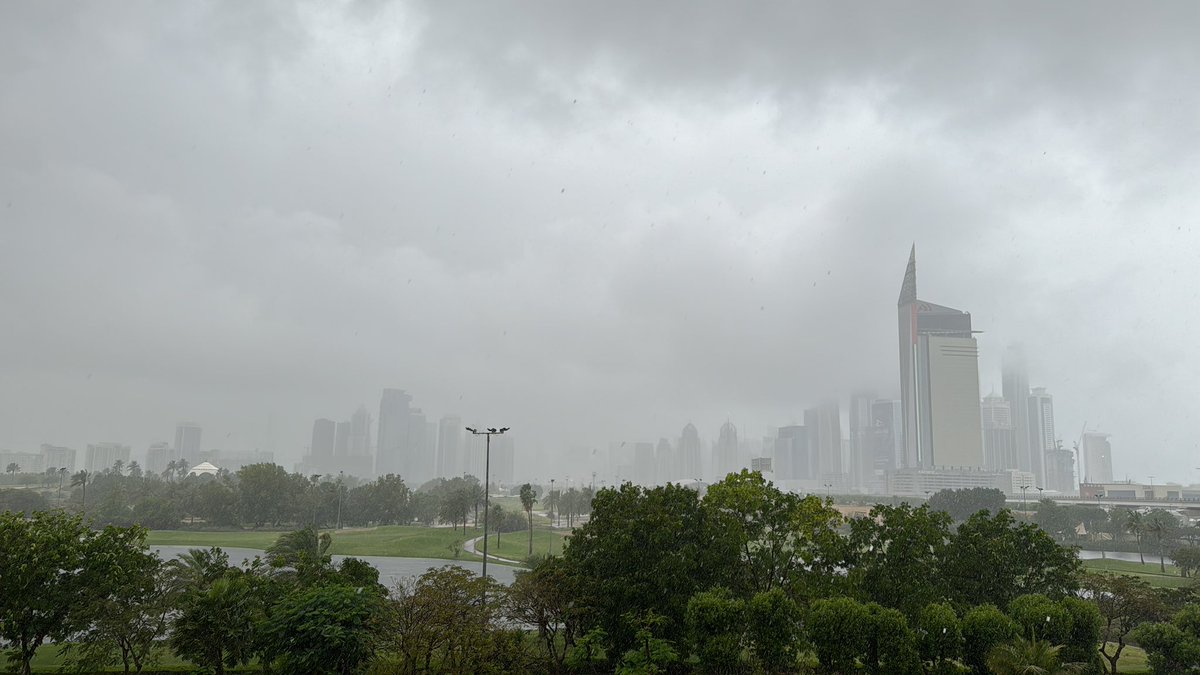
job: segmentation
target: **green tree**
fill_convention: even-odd
[[[82,514],[86,515],[87,487],[91,478],[91,474],[87,471],[81,470],[72,477],[71,487],[81,487],[81,506],[80,510]]]
[[[899,609],[911,618],[915,618],[920,609],[945,597],[945,589],[939,573],[939,562],[944,554],[949,536],[950,518],[945,512],[931,510],[925,505],[915,509],[906,503],[898,506],[876,505],[867,516],[850,520],[849,551],[847,578],[865,597],[882,605]]]
[[[1200,547],[1194,546],[1184,546],[1176,549],[1173,553],[1174,562],[1183,577],[1192,577],[1200,568]]]
[[[685,619],[692,651],[698,658],[701,669],[705,672],[721,673],[736,670],[740,664],[745,640],[746,603],[733,595],[727,588],[718,587],[711,590],[694,594],[688,601]]]
[[[926,503],[933,510],[947,512],[955,522],[962,522],[980,511],[986,511],[990,514],[996,514],[1005,508],[1006,498],[1001,490],[994,488],[975,487],[975,488],[941,490],[930,496]]]
[[[704,503],[715,511],[726,536],[734,541],[739,551],[738,562],[739,574],[733,589],[744,597],[782,587],[810,596],[826,595],[834,584],[842,581],[838,566],[842,562],[844,547],[836,529],[842,523],[838,512],[815,496],[802,498],[793,493],[783,492],[764,479],[761,473],[742,470],[709,487]]]
[[[1144,623],[1133,631],[1132,637],[1146,651],[1152,671],[1156,675],[1200,672],[1200,605],[1191,603],[1186,605],[1173,616],[1170,622]]]
[[[701,501],[696,491],[672,484],[647,490],[627,483],[619,489],[601,490],[594,499],[592,517],[575,531],[563,555],[579,590],[579,604],[587,609],[584,629],[604,628],[618,654],[632,647],[635,629],[623,618],[629,612],[644,617],[649,609],[667,621],[662,630],[667,639],[677,642],[681,636],[687,600],[696,592],[728,583],[737,565],[737,542],[725,536],[713,509]]]
[[[963,648],[963,639],[960,622],[953,608],[947,603],[934,603],[922,608],[918,616],[918,647],[921,659],[932,664],[935,672],[939,672],[944,663],[959,658]]]
[[[556,526],[561,524],[560,519],[561,515],[559,511],[562,495],[560,490],[550,490],[547,495],[544,503],[549,511],[551,520],[555,521]]]
[[[533,555],[533,507],[536,501],[536,495],[530,483],[524,483],[520,489],[520,501],[528,519],[529,527],[528,550],[528,555]]]
[[[39,647],[48,639],[63,641],[89,626],[95,617],[95,610],[116,593],[122,576],[120,565],[143,547],[144,531],[138,528],[124,529],[110,527],[98,532],[85,526],[81,516],[67,514],[61,511],[34,512],[30,518],[11,513],[0,513],[0,636],[15,647],[9,659],[18,664],[22,673],[30,673],[30,662]]]
[[[1165,574],[1165,558],[1164,543],[1174,537],[1174,533],[1179,524],[1177,518],[1169,512],[1159,509],[1152,512],[1146,517],[1144,526],[1145,534],[1151,537],[1156,543],[1160,557],[1160,571]]]
[[[866,607],[851,598],[837,597],[815,601],[811,604],[805,621],[808,641],[812,644],[820,664],[829,672],[850,673],[854,671],[856,661],[866,652],[868,634],[867,629],[871,622],[871,617]]]
[[[1052,644],[1062,645],[1069,641],[1073,628],[1073,617],[1069,610],[1061,604],[1041,594],[1030,594],[1016,598],[1010,605],[1009,614],[1021,626],[1024,637],[1031,640],[1047,640]]]
[[[266,660],[282,673],[337,673],[343,675],[357,672],[376,650],[379,632],[378,617],[382,607],[381,595],[373,593],[363,593],[361,589],[339,583],[296,589],[274,605],[262,626],[259,644]]]
[[[876,603],[868,603],[866,608],[870,616],[867,632],[866,647],[863,660],[868,672],[877,675],[919,675],[923,671],[914,634],[910,628],[907,619],[899,610],[884,607]]]
[[[672,641],[662,638],[661,633],[670,622],[667,618],[657,614],[652,610],[648,610],[643,614],[632,612],[627,613],[624,618],[634,631],[634,641],[633,648],[625,652],[616,670],[617,675],[653,675],[667,672],[670,667],[680,660]]]
[[[1014,640],[1020,636],[1020,626],[995,606],[990,604],[975,606],[962,618],[963,648],[964,661],[976,675],[985,675],[989,672],[987,662],[988,656],[996,646]]]
[[[1095,604],[1103,622],[1099,652],[1108,661],[1111,674],[1116,675],[1118,662],[1125,647],[1128,635],[1141,624],[1161,620],[1167,611],[1158,593],[1142,580],[1131,576],[1104,574],[1089,574],[1084,577],[1083,589]]]
[[[577,622],[577,612],[571,578],[561,557],[549,557],[543,559],[527,571],[519,571],[507,594],[507,617],[517,624],[535,627],[548,655],[559,670],[563,667],[567,652],[574,645]]]
[[[769,673],[785,672],[794,666],[802,634],[801,613],[799,607],[781,587],[754,594],[747,605],[746,610],[748,639],[753,653],[762,669]]]
[[[310,584],[333,570],[330,552],[333,540],[329,533],[319,533],[310,525],[302,529],[281,535],[267,548],[265,558],[268,565],[276,570],[285,578],[293,578],[303,585]]]
[[[1097,646],[1101,644],[1104,622],[1095,603],[1075,596],[1069,596],[1058,601],[1070,616],[1070,632],[1062,647],[1061,657],[1066,662],[1083,664],[1091,672],[1101,673],[1104,669]]]
[[[231,567],[220,577],[208,584],[192,587],[183,592],[178,603],[178,613],[174,618],[169,646],[180,656],[222,675],[226,668],[247,664],[251,658],[257,634],[256,625],[265,614],[265,603],[253,574]]]
[[[14,462],[10,462],[6,467],[6,472],[13,476],[19,472],[21,468],[18,463]]]
[[[1077,588],[1081,565],[1074,550],[1062,547],[1036,526],[1017,522],[1008,510],[993,515],[978,513],[964,522],[950,538],[940,565],[941,576],[945,580],[947,593],[960,606],[967,607],[989,603],[1004,607],[1021,594],[1040,593],[1053,597],[1064,597]]]
[[[1019,638],[1013,641],[996,646],[988,656],[988,666],[995,675],[1030,675],[1034,674],[1055,675],[1072,675],[1083,672],[1079,664],[1062,664],[1059,653],[1061,648],[1043,640],[1028,640]]]
[[[1132,510],[1127,511],[1124,527],[1127,531],[1134,535],[1136,541],[1141,564],[1145,564],[1142,546],[1142,541],[1147,529],[1147,520],[1140,511]]]
[[[11,512],[19,514],[31,514],[37,511],[45,511],[49,506],[46,499],[40,492],[26,489],[0,489],[0,512]]]
[[[244,466],[237,472],[239,484],[238,496],[241,519],[257,528],[267,524],[278,526],[290,511],[290,506],[293,502],[293,482],[283,467],[275,464],[260,463]]]

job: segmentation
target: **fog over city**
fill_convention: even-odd
[[[1011,344],[1024,346],[1031,384],[1054,395],[1057,434],[1069,449],[1084,426],[1111,434],[1115,479],[1200,480],[1200,433],[1194,416],[1200,307],[1200,57],[1196,3],[822,4],[575,3],[33,2],[0,4],[0,386],[0,449],[119,441],[140,456],[151,442],[171,441],[181,419],[203,425],[205,448],[270,451],[289,468],[305,453],[316,417],[347,419],[361,403],[375,415],[383,388],[405,389],[431,421],[456,412],[466,425],[513,427],[517,475],[568,470],[560,451],[677,436],[690,421],[709,444],[727,420],[749,438],[800,420],[809,406],[865,388],[898,399],[897,296],[914,242],[921,299],[968,311],[978,340],[980,396],[1001,391],[1001,358]]]

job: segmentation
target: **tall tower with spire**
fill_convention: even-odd
[[[921,300],[917,297],[915,244],[910,252],[898,302],[900,379],[905,446],[904,465],[910,468],[983,468],[983,461],[978,372],[978,347],[973,335],[970,313]]]

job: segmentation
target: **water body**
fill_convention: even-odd
[[[1090,550],[1079,550],[1078,557],[1082,560],[1091,560],[1104,558],[1128,562],[1140,562],[1139,554],[1135,552],[1106,552],[1102,555],[1102,551]],[[1144,556],[1146,563],[1159,563],[1159,556],[1155,553],[1145,552]],[[1168,556],[1164,558],[1165,565],[1174,565],[1172,558]]]
[[[472,571],[477,574],[482,574],[482,563],[475,561],[459,561],[439,559],[397,557],[387,556],[351,556],[333,555],[335,564],[345,557],[356,557],[370,564],[379,570],[381,584],[391,587],[398,581],[420,575],[431,569],[452,565],[456,565]],[[246,561],[265,554],[262,550],[246,548],[221,548],[229,557],[231,564],[240,565]],[[502,584],[512,584],[518,568],[489,562],[489,576]],[[153,545],[149,548],[163,559],[171,559],[195,547],[183,546]]]

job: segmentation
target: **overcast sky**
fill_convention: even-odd
[[[361,402],[376,414],[382,387],[406,388],[432,419],[453,411],[482,426],[509,425],[519,434],[518,468],[543,469],[558,448],[674,436],[691,420],[710,441],[727,418],[751,436],[798,419],[809,404],[861,388],[898,395],[896,301],[910,245],[917,243],[919,296],[971,312],[979,335],[981,393],[1000,388],[1000,357],[1011,342],[1026,346],[1032,381],[1053,393],[1059,434],[1069,448],[1084,424],[1111,433],[1117,477],[1200,480],[1197,419],[1200,216],[1200,3],[1176,3],[548,3],[42,2],[0,3],[0,447],[19,450],[111,440],[131,444],[136,459],[184,418],[204,426],[204,447],[273,449],[288,466],[303,453],[315,417],[346,419]]]

